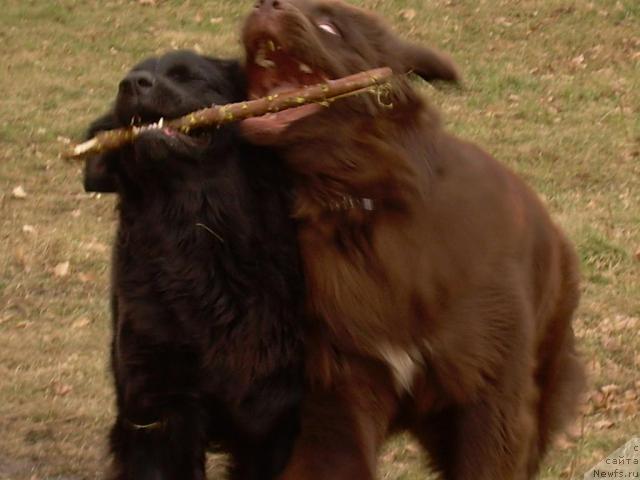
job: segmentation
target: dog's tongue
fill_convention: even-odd
[[[250,142],[260,145],[273,145],[278,144],[282,135],[291,124],[306,117],[314,114],[321,110],[322,106],[314,104],[307,105],[290,109],[277,113],[269,114],[259,117],[252,117],[241,122],[241,128],[244,135]]]

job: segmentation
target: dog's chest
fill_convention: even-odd
[[[416,325],[420,324],[414,304],[414,288],[411,271],[412,263],[406,241],[401,232],[390,233],[382,227],[369,237],[362,233],[350,233],[348,242],[345,238],[336,240],[320,234],[313,228],[302,228],[300,233],[302,254],[305,261],[308,295],[308,306],[313,316],[325,322],[332,344],[340,351],[372,357],[387,364],[399,390],[410,390],[416,375],[423,366],[422,353],[428,346],[425,341],[416,338]]]
[[[129,212],[123,212],[117,236],[117,274],[125,295],[152,295],[154,299],[169,303],[204,304],[207,300],[213,278],[219,268],[220,242],[209,230],[215,230],[215,225],[198,215],[185,215],[178,218],[169,217],[156,210],[150,209],[137,213],[133,219]],[[205,228],[199,227],[206,224],[214,226]]]

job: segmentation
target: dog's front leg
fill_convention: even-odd
[[[113,459],[109,480],[204,480],[205,440],[201,420],[194,411],[186,411],[174,412],[161,420],[148,424],[135,424],[121,416],[118,417],[111,431],[110,443]]]
[[[197,355],[186,346],[168,342],[152,343],[149,338],[139,336],[131,329],[122,328],[114,352],[114,366],[118,404],[118,414],[110,434],[110,447],[113,459],[109,480],[204,480],[207,419],[197,392],[198,370]]]

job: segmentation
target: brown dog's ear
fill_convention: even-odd
[[[461,83],[461,76],[458,68],[450,56],[436,49],[426,47],[413,43],[403,41],[399,46],[398,53],[402,60],[407,71],[415,73],[428,82],[439,80],[455,83]]]
[[[102,154],[90,157],[85,160],[83,176],[83,184],[86,192],[112,193],[117,192],[117,184],[114,171],[113,172],[114,154]],[[87,140],[91,138],[101,131],[105,131],[117,128],[118,124],[113,113],[108,113],[93,122],[89,128],[85,136]]]

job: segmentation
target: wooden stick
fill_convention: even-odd
[[[192,129],[215,126],[252,117],[259,116],[309,104],[330,101],[336,98],[360,94],[389,80],[392,75],[391,68],[379,68],[319,84],[268,96],[254,100],[206,108],[176,119],[160,122],[152,125],[128,127],[99,133],[93,138],[74,147],[62,156],[71,159],[82,159],[89,155],[117,149],[133,141],[144,131],[151,128],[169,128],[188,134]]]

